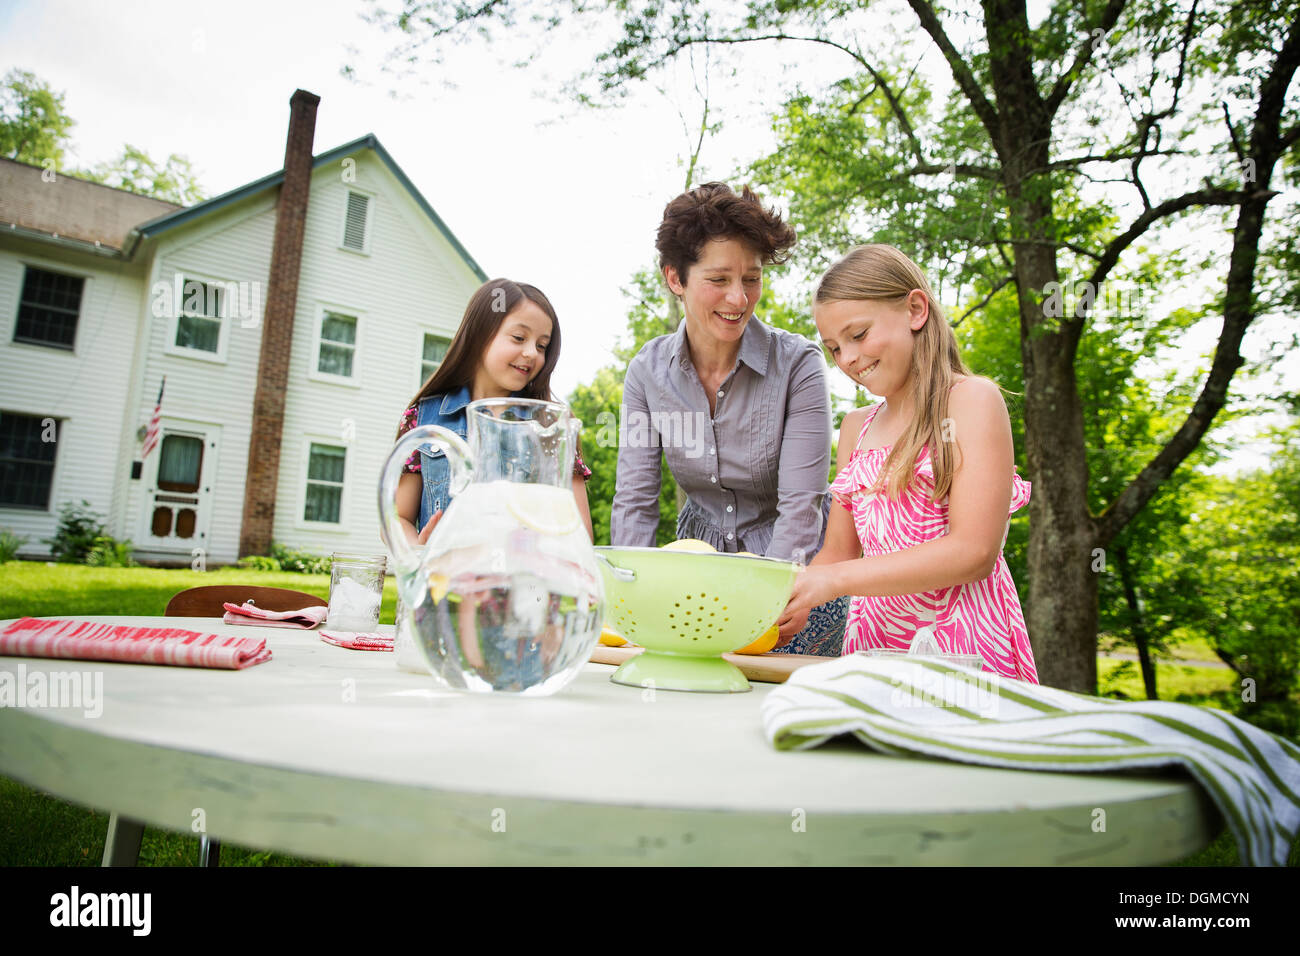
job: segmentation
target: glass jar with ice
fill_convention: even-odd
[[[331,582],[328,614],[322,629],[351,632],[373,632],[377,628],[387,558],[383,555],[336,553],[332,557]]]

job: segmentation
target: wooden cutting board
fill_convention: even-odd
[[[763,655],[722,654],[723,658],[738,667],[749,680],[772,683],[784,683],[792,673],[800,667],[836,659],[822,656],[770,653]],[[619,665],[643,651],[641,647],[612,647],[598,644],[590,658],[591,662],[604,664]]]

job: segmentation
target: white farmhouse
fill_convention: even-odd
[[[245,554],[265,553],[272,540],[321,553],[344,550],[381,551],[375,489],[403,407],[442,357],[469,297],[487,277],[373,135],[312,156],[317,97],[300,89],[293,97],[285,169],[188,209],[15,162],[0,159],[0,527],[29,538],[20,555],[45,556],[61,504],[87,499],[116,537],[133,539],[141,561],[219,566]],[[160,442],[142,461],[145,433],[164,377]]]

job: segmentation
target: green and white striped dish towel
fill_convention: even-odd
[[[1237,841],[1242,861],[1252,865],[1284,865],[1300,825],[1300,747],[1221,711],[1192,705],[1157,701],[1128,702],[1086,696],[1001,677],[928,657],[883,659],[859,653],[799,669],[762,704],[763,729],[776,750],[810,749],[839,734],[852,733],[870,748],[890,755],[919,755],[990,766],[1062,772],[1102,772],[1170,766],[1185,767],[1215,802]]]

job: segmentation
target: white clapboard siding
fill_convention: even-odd
[[[0,236],[0,409],[64,420],[49,511],[0,509],[0,526],[29,537],[24,556],[46,555],[60,502],[84,499],[107,517],[111,534],[136,540],[141,559],[190,564],[190,548],[167,552],[139,548],[147,527],[145,480],[129,478],[141,450],[136,430],[151,418],[161,378],[167,376],[161,416],[167,425],[208,429],[219,441],[204,562],[213,567],[237,560],[278,189],[211,212],[142,243],[132,263],[109,261],[16,237]],[[451,338],[479,278],[375,153],[361,150],[346,182],[336,166],[322,167],[313,173],[291,353],[273,537],[288,546],[326,553],[337,550],[381,551],[375,496],[381,465],[391,449],[400,414],[419,385],[423,336],[427,331]],[[12,342],[24,263],[87,277],[75,353]],[[175,275],[207,282],[242,284],[253,292],[254,316],[228,309],[221,362],[174,352]],[[308,448],[312,439],[348,448],[341,523],[335,526],[303,521]],[[323,307],[359,317],[354,385],[315,376],[320,315]],[[159,292],[165,287],[174,299],[159,307]]]
[[[257,378],[264,309],[275,222],[274,195],[239,204],[160,236],[152,280],[174,289],[175,274],[204,281],[250,283],[249,305],[257,306],[252,317],[239,316],[238,309],[228,309],[224,363],[170,353],[167,348],[175,327],[169,315],[146,310],[148,337],[134,419],[146,424],[152,414],[161,377],[167,376],[162,409],[164,420],[221,427],[211,522],[204,552],[207,565],[233,563],[238,556],[253,402]],[[127,510],[132,533],[139,536],[147,518],[144,514],[144,481],[131,481]],[[173,560],[191,561],[189,550],[172,556]]]
[[[64,502],[85,500],[106,519],[110,533],[124,537],[113,498],[114,475],[130,453],[121,447],[121,421],[130,390],[137,317],[143,307],[143,266],[125,264],[8,236],[0,244],[0,410],[61,420],[49,510],[0,508],[0,527],[29,538],[19,553],[24,556],[48,556],[50,548],[41,541],[54,535],[59,507]],[[26,264],[52,271],[85,277],[74,351],[12,342]]]
[[[286,404],[274,533],[276,540],[319,553],[346,550],[382,552],[375,496],[381,467],[391,449],[401,413],[419,386],[422,337],[426,330],[451,337],[479,280],[378,157],[368,150],[358,154],[354,181],[344,182],[337,168],[321,168],[314,173],[306,228]],[[314,440],[348,449],[340,521],[336,527],[303,521],[308,448]],[[322,307],[358,316],[358,347],[353,357],[354,385],[319,380],[311,375],[317,364],[316,343]],[[366,253],[343,248],[349,193],[367,195]]]

